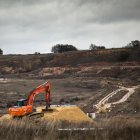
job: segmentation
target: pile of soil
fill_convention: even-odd
[[[88,117],[79,107],[75,106],[62,106],[58,107],[54,107],[53,110],[55,111],[51,112],[46,112],[44,115],[43,119],[49,121],[61,121],[76,122],[93,122],[93,120]]]
[[[88,117],[79,107],[75,106],[58,106],[60,107],[55,107],[51,108],[54,110],[50,112],[45,112],[44,115],[44,117],[40,118],[43,120],[48,122],[49,121],[57,122],[57,121],[61,122],[59,121],[64,121],[78,123],[85,122],[90,123],[94,123],[93,120]],[[0,117],[0,121],[6,120],[10,120],[8,121],[12,120],[12,118],[9,114],[5,114],[7,115],[2,115],[4,116]],[[41,112],[41,110],[45,107],[39,107],[35,110],[37,110],[37,112]]]

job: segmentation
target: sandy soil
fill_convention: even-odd
[[[81,109],[76,106],[54,106],[56,107],[52,107],[50,108],[54,110],[50,112],[44,112],[44,117],[41,118],[41,120],[45,121],[49,122],[47,121],[53,122],[62,121],[73,122],[77,123],[77,122],[81,123],[82,122],[93,123],[93,120],[88,117]],[[13,119],[9,114],[7,114],[3,115],[1,118],[0,116],[0,121],[4,121],[5,120],[9,121]],[[37,107],[36,110],[37,108],[37,112],[41,112],[43,108],[46,108],[44,107]]]

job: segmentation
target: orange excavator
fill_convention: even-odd
[[[37,118],[39,117],[43,117],[44,115],[43,111],[47,111],[52,110],[48,107],[50,107],[50,84],[48,81],[46,82],[45,83],[40,85],[32,91],[30,93],[27,99],[21,99],[16,102],[15,106],[9,108],[8,111],[10,115],[14,117],[18,117],[29,116],[29,117],[33,116],[37,116]],[[45,91],[46,104],[46,108],[41,112],[40,113],[34,112],[33,105],[34,101],[34,97],[39,94],[43,92]]]

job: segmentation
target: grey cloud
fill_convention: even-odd
[[[14,24],[27,27],[28,26],[34,26],[39,25],[38,24],[42,26],[45,24],[48,26],[52,26],[52,24],[57,24],[58,26],[62,22],[67,24],[67,22],[70,23],[77,25],[87,23],[107,23],[124,21],[131,20],[140,20],[140,15],[139,17],[140,11],[140,1],[138,0],[102,0],[90,0],[76,0],[71,2],[70,0],[56,0],[52,1],[38,0],[13,0],[11,3],[11,0],[7,0],[9,6],[6,10],[5,8],[0,10],[0,16],[1,24],[10,24],[10,25]],[[21,3],[20,5],[16,5],[17,3]],[[10,7],[10,3],[13,5],[15,6],[11,6]],[[21,4],[23,3],[27,4],[25,5]]]
[[[132,0],[134,1],[128,0],[101,0],[100,2],[90,1],[80,6],[83,7],[84,12],[86,13],[88,9],[88,13],[89,12],[85,19],[86,19],[87,22],[93,22],[102,23],[100,24],[105,23],[118,22],[134,20],[140,20],[140,1],[138,0]]]
[[[126,38],[124,42],[127,42],[131,37],[131,33],[133,37],[137,37],[140,33],[140,31],[135,29],[134,26],[139,28],[138,24],[140,23],[140,0],[77,0],[16,0],[0,0],[0,46],[8,50],[8,46],[12,47],[21,48],[25,45],[25,48],[30,48],[28,51],[38,49],[37,45],[38,46],[43,46],[39,49],[44,50],[43,44],[49,46],[45,51],[49,51],[51,46],[56,43],[68,43],[72,43],[76,45],[80,48],[88,47],[89,43],[95,43],[91,41],[95,41],[97,43],[101,43],[110,47],[112,45],[117,46],[121,44],[123,40],[117,41],[122,38],[119,33],[123,30],[123,34]],[[106,41],[106,40],[112,37],[112,42]],[[129,33],[126,27],[129,27]]]

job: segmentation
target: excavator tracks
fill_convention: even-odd
[[[28,119],[32,120],[44,117],[44,113],[42,112],[36,112],[32,113],[26,116]]]
[[[27,119],[32,120],[34,120],[39,119],[43,117],[44,117],[44,113],[42,112],[34,112],[25,116],[17,116],[12,118],[14,119],[18,119],[16,120],[22,119],[27,120],[25,119],[29,120]]]

